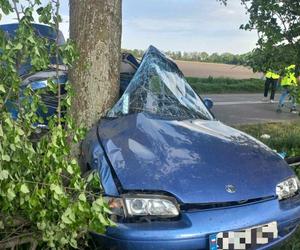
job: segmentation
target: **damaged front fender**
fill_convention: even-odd
[[[110,167],[110,163],[106,156],[106,154],[100,144],[96,135],[97,133],[97,128],[95,125],[90,131],[85,139],[82,144],[82,161],[84,165],[85,170],[93,170],[98,172],[102,186],[104,190],[104,194],[108,196],[119,196],[121,187],[116,185],[117,181],[116,182],[113,171],[115,171]]]

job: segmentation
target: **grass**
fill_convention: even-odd
[[[292,123],[275,123],[255,125],[246,125],[238,126],[237,128],[253,136],[262,141],[267,145],[273,149],[275,149],[279,152],[283,151],[287,152],[289,156],[300,156],[300,122],[296,123],[294,122]],[[300,250],[300,230],[299,228],[295,235],[284,244],[280,247],[276,248],[276,250]],[[262,139],[260,135],[267,134],[271,136],[270,139]],[[294,170],[300,178],[300,168]]]
[[[263,92],[264,86],[264,81],[260,79],[243,79],[219,78],[215,78],[211,77],[205,78],[187,77],[186,79],[196,92],[200,94],[207,93],[211,94],[212,93],[258,93]]]
[[[277,152],[286,152],[290,156],[300,156],[300,122],[291,122],[289,123],[273,123],[265,124],[249,125],[245,125],[237,126],[238,129],[243,131],[262,141],[271,148],[277,150]],[[260,137],[265,134],[271,135],[270,139],[264,139]]]

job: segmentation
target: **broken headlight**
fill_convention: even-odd
[[[279,200],[283,200],[295,196],[299,189],[299,179],[296,177],[292,177],[280,183],[276,186],[276,193],[278,197]]]

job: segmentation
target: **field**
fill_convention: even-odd
[[[252,79],[250,78],[259,79],[263,76],[261,73],[253,73],[251,69],[246,67],[233,65],[213,63],[194,62],[180,61],[175,61],[184,74],[189,77],[206,78],[210,77],[219,78],[246,79]]]

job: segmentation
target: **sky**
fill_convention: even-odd
[[[146,49],[149,45],[153,45],[162,50],[167,51],[205,51],[209,53],[217,52],[220,53],[227,52],[239,54],[251,51],[255,46],[257,40],[257,36],[256,32],[252,32],[239,30],[240,25],[246,23],[248,19],[245,10],[238,0],[229,0],[227,8],[215,0],[123,0],[123,23],[122,48],[135,49]],[[69,31],[69,6],[67,0],[62,0],[61,13],[63,18],[63,22],[60,27],[67,38]],[[2,18],[1,23],[15,22],[11,16]]]

